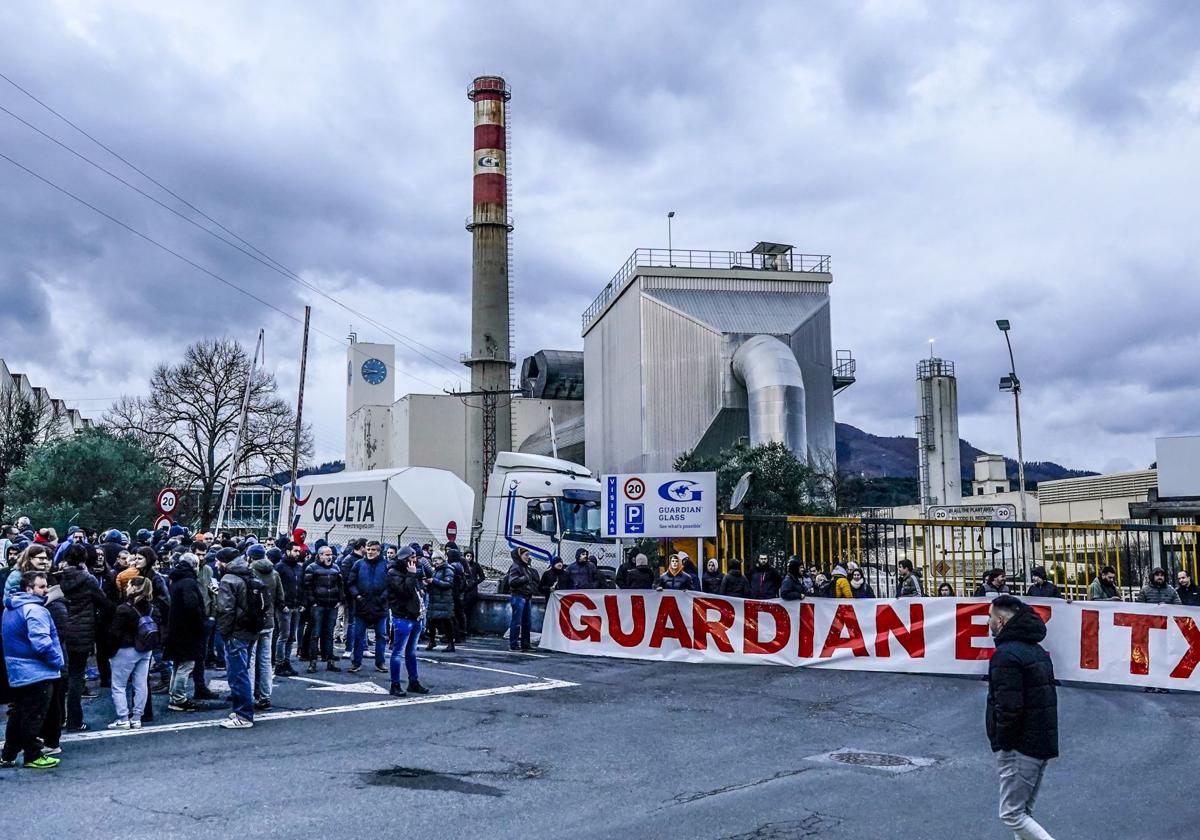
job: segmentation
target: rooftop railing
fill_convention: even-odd
[[[638,248],[630,257],[583,314],[582,325],[585,331],[610,301],[616,297],[640,267],[660,267],[719,270],[755,270],[769,272],[791,272],[828,273],[830,269],[830,256],[789,252],[781,254],[763,254],[746,251],[724,251]]]

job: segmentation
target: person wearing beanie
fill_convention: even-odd
[[[565,579],[565,565],[562,558],[555,556],[549,568],[541,575],[539,589],[540,594],[548,600],[551,596],[552,592],[556,590]]]
[[[166,644],[164,648],[164,658],[173,663],[174,667],[169,684],[168,710],[178,712],[194,711],[198,707],[187,696],[187,683],[192,678],[197,661],[202,663],[206,653],[207,633],[205,599],[198,580],[199,559],[193,553],[183,553],[168,575],[170,582],[171,608],[168,619]],[[203,684],[202,680],[196,683],[197,688]]]
[[[632,590],[652,590],[655,585],[655,577],[654,572],[649,566],[648,557],[643,553],[638,552],[633,556],[633,566],[626,575],[624,588]]]
[[[729,597],[750,598],[750,589],[749,582],[743,574],[740,561],[736,559],[731,559],[728,564],[728,569],[722,581],[719,594]]]
[[[1064,597],[1056,585],[1048,580],[1046,569],[1041,566],[1034,566],[1031,571],[1030,575],[1033,582],[1026,591],[1026,595],[1030,597],[1060,598]]]
[[[303,571],[303,550],[290,540],[283,538],[286,547],[281,552],[282,556],[273,566],[283,585],[283,602],[276,605],[276,620],[275,651],[276,675],[293,676],[298,675],[290,661],[293,647],[300,635],[300,625],[303,614],[303,604],[301,598]]]
[[[1168,584],[1166,571],[1161,568],[1153,568],[1150,574],[1149,581],[1143,587],[1137,600],[1149,604],[1168,604],[1179,605],[1181,602],[1178,594],[1174,588]]]
[[[400,670],[403,663],[407,672],[408,680],[407,693],[428,694],[429,690],[419,682],[416,650],[421,624],[425,614],[424,585],[414,552],[407,545],[397,553],[395,562],[388,567],[386,578],[387,598],[392,618],[392,632],[393,644],[390,662],[390,695],[404,697],[406,693],[400,682]]]
[[[265,620],[252,647],[251,656],[253,667],[251,678],[254,688],[254,708],[260,712],[270,708],[273,689],[273,658],[277,612],[284,606],[285,594],[281,578],[274,568],[275,562],[269,556],[270,552],[261,545],[254,545],[249,552],[255,556],[250,565],[252,572],[263,585],[266,603]],[[270,549],[277,553],[278,549]]]
[[[505,581],[509,595],[510,607],[510,622],[508,636],[510,650],[532,651],[531,638],[531,605],[533,597],[537,594],[540,580],[530,563],[528,550],[524,548],[514,548],[511,553],[513,562],[506,574]]]

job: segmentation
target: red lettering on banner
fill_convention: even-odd
[[[660,648],[665,638],[675,639],[681,647],[689,650],[692,646],[684,620],[674,596],[664,595],[660,601],[658,613],[649,643],[649,647]]]
[[[1186,616],[1174,616],[1175,622],[1183,634],[1189,646],[1187,651],[1169,675],[1173,678],[1184,679],[1189,678],[1200,661],[1200,631],[1197,627],[1195,620]]]
[[[608,623],[609,634],[616,643],[624,647],[634,647],[640,644],[644,638],[646,627],[645,596],[640,595],[633,595],[629,598],[632,615],[633,627],[629,633],[625,633],[622,626],[619,607],[620,600],[614,595],[606,595],[604,600]]]
[[[574,641],[583,641],[600,642],[600,636],[601,618],[596,615],[584,615],[580,617],[581,626],[577,627],[572,623],[570,611],[573,606],[577,604],[584,606],[587,610],[596,610],[596,605],[589,596],[582,594],[569,594],[561,597],[559,612],[559,620],[560,630],[567,639]]]
[[[1099,670],[1099,610],[1083,609],[1081,616],[1080,657],[1080,668],[1087,670]]]
[[[876,657],[890,657],[889,634],[894,634],[898,642],[911,658],[923,658],[925,654],[925,643],[923,622],[924,618],[923,604],[913,603],[909,605],[909,626],[906,627],[891,605],[879,604],[876,608]]]
[[[728,637],[728,632],[735,623],[736,617],[733,605],[726,601],[700,597],[695,597],[693,601],[693,624],[694,650],[707,650],[707,641],[710,637],[719,651],[733,654],[734,648]],[[720,617],[717,621],[708,621],[709,611],[717,611]]]
[[[785,608],[780,604],[748,600],[744,604],[744,619],[743,652],[747,654],[773,654],[783,650],[791,633],[790,616]],[[775,632],[773,639],[765,642],[760,639],[759,626],[759,616],[763,613],[769,614],[774,618]]]
[[[956,604],[955,650],[955,657],[959,660],[989,660],[994,652],[994,648],[979,648],[974,646],[973,641],[979,638],[986,638],[990,632],[988,626],[977,623],[974,619],[980,616],[988,616],[990,604]]]
[[[814,623],[814,608],[813,603],[800,603],[800,627],[798,639],[797,655],[802,658],[812,658],[814,654],[814,638],[815,634]]]
[[[1145,675],[1149,674],[1149,630],[1154,629],[1167,629],[1167,619],[1166,615],[1150,615],[1116,612],[1113,617],[1114,626],[1130,627],[1131,633],[1130,674]]]
[[[855,656],[870,656],[854,608],[851,604],[842,604],[837,607],[828,633],[820,655],[823,659],[831,656],[836,649],[851,649]]]

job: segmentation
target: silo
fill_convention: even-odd
[[[916,386],[918,413],[916,418],[920,487],[920,500],[923,510],[930,506],[957,505],[962,504],[961,470],[957,402],[957,387],[954,363],[940,358],[921,359],[917,366]]]

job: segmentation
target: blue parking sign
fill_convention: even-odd
[[[644,533],[645,529],[644,516],[644,504],[626,504],[625,509],[625,532],[629,534],[639,534]]]

